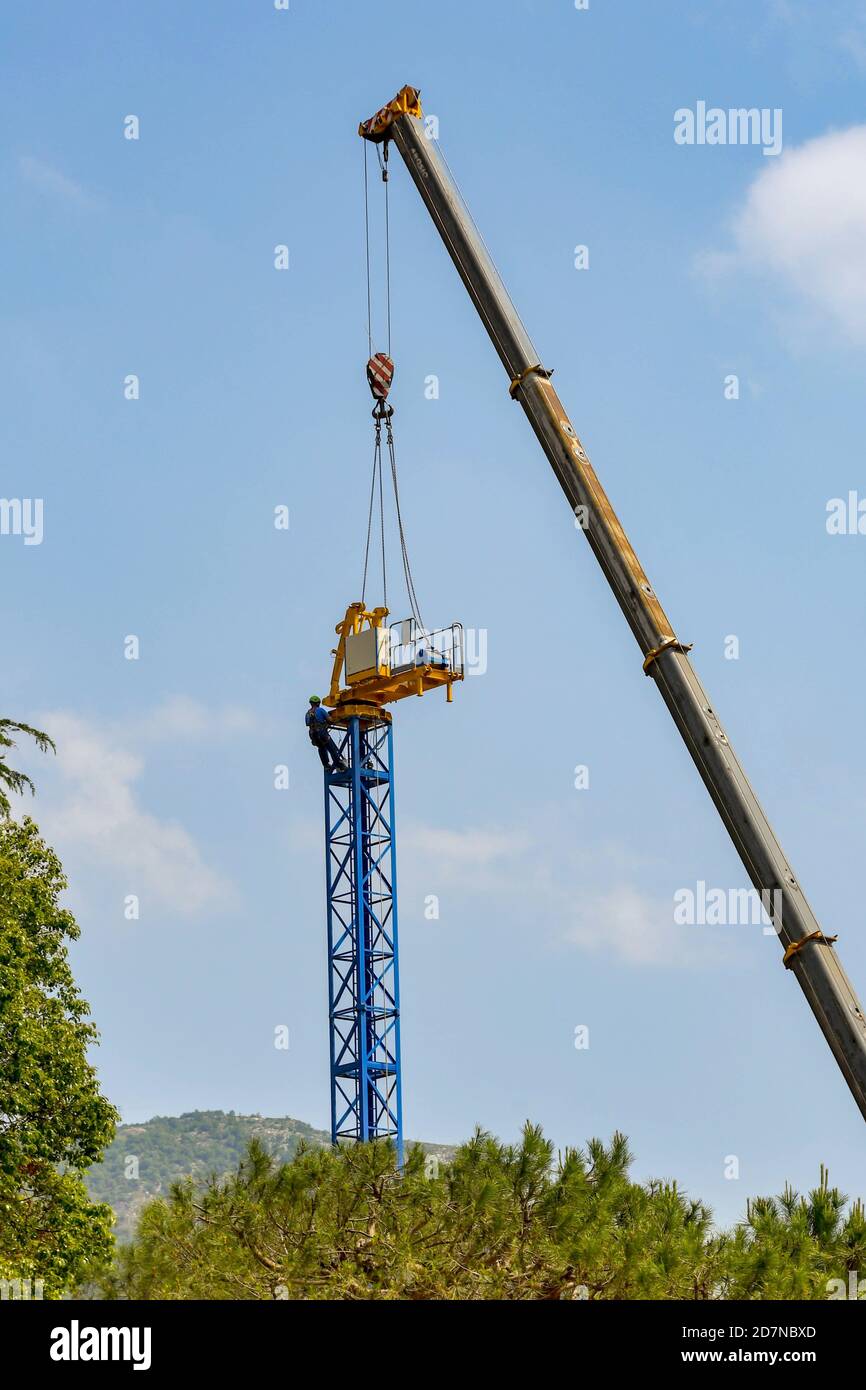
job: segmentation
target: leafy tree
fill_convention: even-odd
[[[402,1175],[396,1170],[393,1149],[385,1143],[300,1151],[291,1163],[280,1165],[255,1143],[236,1174],[198,1190],[191,1181],[175,1185],[169,1198],[152,1202],[141,1215],[136,1242],[119,1253],[118,1263],[102,1289],[111,1296],[142,1298],[530,1299],[706,1297],[719,1249],[708,1238],[709,1212],[668,1185],[630,1183],[627,1173],[630,1157],[624,1136],[616,1135],[608,1146],[593,1140],[585,1154],[570,1150],[557,1159],[540,1129],[527,1124],[519,1144],[506,1146],[479,1130],[438,1173],[430,1172],[422,1149],[410,1149]]]
[[[12,812],[8,792],[19,793],[27,789],[34,793],[34,784],[27,775],[9,767],[5,760],[5,749],[15,747],[15,741],[9,736],[14,732],[23,733],[33,738],[41,751],[55,751],[55,745],[48,735],[28,725],[5,718],[0,718],[0,818],[8,818]]]
[[[254,1142],[234,1175],[199,1186],[189,1179],[143,1209],[135,1241],[123,1249],[99,1286],[103,1296],[152,1299],[470,1299],[474,1300],[826,1298],[828,1278],[865,1265],[866,1233],[862,1204],[845,1211],[845,1198],[825,1182],[805,1200],[792,1193],[752,1202],[745,1221],[731,1234],[712,1230],[710,1210],[667,1181],[631,1182],[629,1148],[622,1134],[556,1155],[538,1127],[526,1125],[518,1145],[504,1145],[480,1129],[437,1173],[419,1147],[410,1149],[401,1175],[391,1147],[383,1142],[330,1149],[303,1147],[284,1165]]]
[[[66,883],[58,857],[41,839],[36,825],[27,817],[22,823],[0,819],[0,1265],[4,1278],[43,1280],[45,1297],[58,1297],[78,1279],[88,1260],[106,1260],[112,1247],[110,1208],[91,1204],[81,1176],[112,1138],[117,1114],[101,1094],[85,1050],[98,1037],[86,1003],[77,990],[68,962],[66,943],[80,935],[73,916],[57,903]]]
[[[866,1274],[866,1215],[861,1201],[847,1206],[847,1198],[835,1187],[830,1188],[827,1170],[822,1166],[819,1186],[803,1197],[788,1186],[779,1197],[757,1197],[748,1203],[746,1216],[728,1244],[723,1296],[734,1299],[827,1299],[829,1279],[842,1279],[847,1285],[848,1271]]]

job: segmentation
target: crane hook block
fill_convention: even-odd
[[[421,119],[422,113],[419,90],[407,85],[403,87],[394,99],[382,108],[372,117],[359,125],[358,132],[361,137],[376,143],[381,143],[388,138],[391,124],[405,113]]]
[[[369,359],[366,370],[368,383],[374,398],[378,401],[384,401],[387,397],[394,377],[394,363],[385,353],[379,352]]]

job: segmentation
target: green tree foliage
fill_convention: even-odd
[[[32,781],[27,775],[9,767],[5,760],[5,750],[16,746],[11,733],[23,733],[33,738],[41,751],[55,751],[55,745],[48,735],[28,725],[5,718],[0,718],[0,818],[8,818],[12,812],[8,792],[20,793],[26,790],[35,791]]]
[[[98,1037],[86,1003],[77,990],[67,959],[67,941],[78,939],[79,929],[72,915],[57,903],[66,883],[58,857],[43,841],[30,818],[20,822],[0,819],[0,1278],[42,1280],[46,1297],[56,1297],[75,1283],[89,1260],[106,1260],[112,1248],[110,1208],[92,1204],[80,1176],[112,1138],[117,1114],[102,1096],[85,1050]]]
[[[836,1188],[829,1188],[827,1170],[822,1168],[819,1186],[803,1197],[788,1187],[778,1198],[756,1198],[748,1203],[746,1217],[728,1243],[723,1296],[734,1299],[800,1299],[827,1298],[828,1280],[841,1279],[847,1288],[849,1270],[866,1279],[866,1214],[861,1200],[847,1206],[847,1198]]]
[[[481,1130],[436,1172],[420,1148],[411,1148],[401,1176],[387,1143],[300,1151],[289,1164],[280,1164],[255,1141],[235,1174],[199,1187],[189,1180],[143,1209],[135,1242],[123,1248],[101,1287],[104,1296],[153,1299],[594,1299],[827,1298],[827,1279],[866,1265],[863,1208],[857,1203],[845,1216],[845,1198],[823,1183],[809,1198],[758,1199],[750,1203],[747,1219],[732,1233],[714,1232],[708,1209],[667,1182],[634,1183],[627,1174],[632,1157],[622,1134],[556,1156],[539,1129],[527,1124],[519,1145],[503,1145]]]

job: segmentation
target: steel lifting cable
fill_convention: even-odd
[[[386,268],[386,303],[387,325],[388,357],[391,357],[391,296],[390,273],[390,227],[389,204],[389,183],[387,166],[388,146],[386,143],[384,151],[385,166],[383,170],[383,178],[385,186],[385,246]]]
[[[367,143],[365,140],[363,149],[364,161],[364,192],[365,226],[366,270],[367,305],[367,330],[369,354],[372,358],[372,318],[369,228],[368,172],[367,163]]]
[[[372,475],[366,539],[365,547],[361,599],[362,605],[365,600],[368,565],[372,525],[373,510],[377,472],[377,466],[380,455],[379,433],[377,429],[377,436],[374,451],[373,470]]]
[[[381,455],[381,422],[375,416],[376,420],[375,431],[375,441],[365,549],[362,585],[361,602],[365,603],[366,587],[372,529],[373,511],[378,477],[380,524],[382,547],[382,564],[383,604],[387,607],[387,579],[385,545],[384,506]]]
[[[410,565],[400,504],[395,447],[391,422],[393,408],[385,405],[386,385],[383,397],[378,395],[373,414],[375,425],[375,442],[362,585],[362,604],[365,600],[375,496],[378,478],[379,508],[382,554],[383,603],[387,608],[387,580],[383,472],[381,442],[381,423],[385,420],[388,452],[401,552],[402,565],[412,617],[418,628],[425,632]],[[389,365],[392,372],[394,365],[390,362],[391,344],[390,229],[388,159],[388,146],[385,142],[383,154],[376,146],[379,166],[385,188],[385,264],[387,337]],[[372,306],[367,146],[364,142],[364,177],[365,245],[367,288],[367,333],[371,364],[373,360],[372,337]]]
[[[383,596],[383,606],[387,608],[387,581],[384,509],[380,432],[380,428],[377,421],[377,448],[379,464],[378,468],[379,482],[380,524],[382,559]]]
[[[390,279],[390,232],[389,199],[388,144],[387,140],[382,147],[376,146],[377,155],[384,188],[385,226],[385,259],[386,281],[386,313],[388,354],[389,358],[391,354],[391,302]]]
[[[420,612],[408,555],[399,497],[395,451],[390,416],[386,425],[387,439],[400,543],[403,568],[412,615],[420,629],[426,631]]]

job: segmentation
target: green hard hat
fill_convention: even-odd
[[[309,703],[315,705],[320,704],[321,702],[320,697],[316,695],[311,695],[309,698]]]

